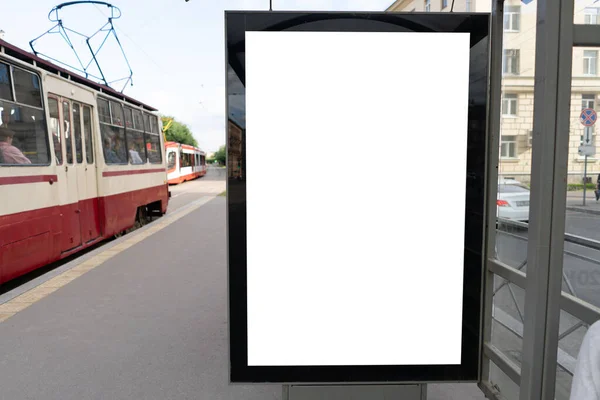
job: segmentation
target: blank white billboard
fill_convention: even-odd
[[[248,366],[432,365],[461,363],[461,344],[464,254],[465,198],[470,42],[469,33],[289,32],[246,32],[246,181]]]

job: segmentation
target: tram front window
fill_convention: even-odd
[[[175,167],[176,158],[176,154],[173,152],[169,152],[167,158],[167,169],[171,169]]]

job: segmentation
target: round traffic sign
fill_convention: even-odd
[[[583,110],[582,111],[580,115],[580,121],[583,125],[587,127],[592,126],[594,125],[597,119],[597,114],[595,110],[588,108],[587,108]]]

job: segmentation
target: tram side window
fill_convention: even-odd
[[[81,118],[80,105],[74,102],[73,107],[73,131],[75,143],[75,147],[76,161],[78,164],[83,163],[83,146],[82,133]]]
[[[125,136],[125,129],[123,126],[123,110],[121,104],[113,101],[109,103],[106,100],[98,98],[98,106],[100,118],[100,127],[104,157],[107,164],[128,164],[127,150]],[[106,114],[108,104],[110,104],[108,117]]]
[[[146,124],[145,140],[148,158],[151,163],[158,164],[162,163],[162,150],[160,138],[160,134],[158,130],[157,120],[155,116],[149,116],[148,114],[144,114],[144,119]]]
[[[206,157],[203,155],[199,156],[201,157],[201,164],[202,166],[206,165]]]
[[[37,75],[19,68],[13,68],[13,75],[16,100],[18,103],[40,108],[42,108],[42,102],[39,79]]]
[[[49,149],[44,112],[42,109],[18,105],[7,101],[0,100],[0,164],[7,165],[24,165],[28,164],[41,165],[45,165],[49,164]]]
[[[112,124],[116,126],[123,127],[124,127],[124,117],[123,108],[121,104],[113,101],[110,101],[110,107]]]
[[[100,98],[97,99],[97,100],[99,119],[101,123],[106,123],[110,124],[111,122],[110,110],[108,101],[104,99]]]
[[[180,168],[184,168],[189,166],[189,154],[185,153],[182,151],[181,150],[180,157]]]
[[[9,71],[9,66],[6,64],[0,63],[0,99],[4,99],[9,101],[13,101],[11,82]]]
[[[83,131],[85,138],[86,156],[86,160],[87,164],[93,164],[94,160],[93,149],[93,138],[92,134],[91,113],[91,108],[87,106],[83,106]]]
[[[54,147],[54,151],[57,165],[62,165],[63,161],[62,143],[60,131],[60,121],[58,99],[50,97],[48,100],[49,113],[50,119],[49,123],[50,129],[50,134],[53,141]]]
[[[46,165],[50,163],[49,145],[44,111],[41,102],[41,91],[39,85],[39,77],[33,73],[13,67],[8,64],[0,63],[0,165]],[[23,86],[29,82],[28,97],[22,97]],[[16,104],[15,98],[24,104]],[[15,97],[15,90],[19,95]]]
[[[133,110],[133,116],[134,128],[138,130],[144,131],[144,126],[143,117],[141,111],[137,110]]]
[[[132,164],[144,164],[147,160],[143,128],[142,130],[134,129],[132,109],[128,107],[125,107],[124,111],[126,127],[126,141],[128,146],[129,160]]]

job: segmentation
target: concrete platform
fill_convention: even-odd
[[[28,305],[0,323],[0,398],[7,399],[81,400],[88,399],[245,399],[282,399],[282,389],[280,385],[262,386],[228,385],[227,368],[227,325],[225,197],[212,197],[205,204],[197,203],[149,226],[112,244],[65,266],[54,274],[65,273],[74,278],[53,290],[39,291],[41,297],[30,296]],[[428,399],[484,399],[483,395],[475,385],[430,385]],[[10,304],[20,298],[6,293],[2,299]],[[40,279],[29,287],[43,283]]]

